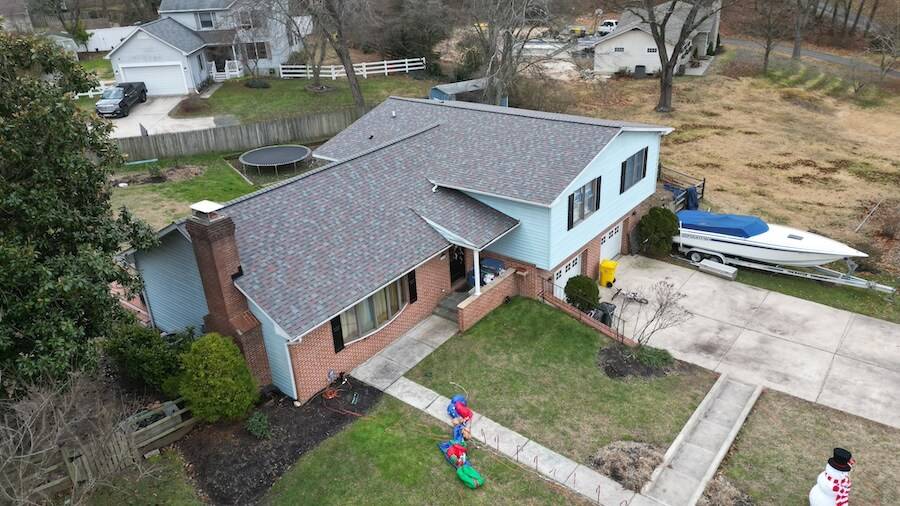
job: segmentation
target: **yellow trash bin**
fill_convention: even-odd
[[[600,263],[600,285],[609,288],[616,282],[615,273],[618,262],[611,260],[602,260]]]

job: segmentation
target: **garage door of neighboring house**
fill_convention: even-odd
[[[600,252],[600,257],[601,261],[607,259],[613,259],[620,254],[622,245],[622,231],[623,227],[621,222],[612,227],[600,240],[601,241]]]
[[[560,299],[565,300],[565,296],[564,289],[569,279],[577,275],[581,274],[582,270],[581,261],[581,255],[579,254],[574,257],[570,260],[553,275],[554,291],[554,295]]]
[[[123,82],[144,82],[148,90],[148,95],[152,96],[169,95],[182,95],[187,94],[187,86],[181,64],[173,62],[164,64],[142,65],[120,65]]]

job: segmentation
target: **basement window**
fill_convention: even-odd
[[[620,52],[618,53],[624,52],[624,47],[615,47],[614,50],[614,52]]]
[[[656,53],[658,52],[658,48],[647,48],[647,53]]]

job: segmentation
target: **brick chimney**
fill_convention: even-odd
[[[271,384],[271,376],[260,323],[250,311],[246,297],[235,287],[234,280],[243,273],[235,237],[235,225],[231,218],[219,212],[222,206],[217,203],[205,200],[191,205],[192,213],[185,226],[191,238],[209,312],[204,318],[205,330],[232,337],[244,355],[250,369],[260,386]]]

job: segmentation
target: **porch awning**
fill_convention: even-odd
[[[228,30],[202,30],[196,32],[204,41],[208,46],[222,45],[225,46],[229,46],[236,42],[236,31],[232,29]]]

